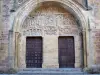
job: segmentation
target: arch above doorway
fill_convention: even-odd
[[[32,10],[35,10],[37,6],[44,2],[52,1],[55,2],[59,3],[59,4],[71,13],[77,18],[77,21],[78,19],[81,25],[83,30],[85,30],[88,26],[87,27],[88,24],[85,16],[83,12],[83,9],[74,2],[70,0],[37,0],[39,1],[36,0],[32,1],[34,0],[30,0],[28,1],[21,7],[15,12],[15,15],[13,25],[11,26],[13,31],[17,32],[20,31],[20,27],[23,23],[26,18]]]

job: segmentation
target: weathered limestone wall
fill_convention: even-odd
[[[96,65],[100,65],[100,1],[98,0],[88,0],[90,8],[91,6],[92,8],[92,9],[90,13],[91,13],[90,17],[88,18],[90,18],[90,22],[91,34],[91,39],[93,39],[93,42],[92,40],[93,44],[94,49],[93,47],[94,53],[95,54],[91,56],[95,56],[92,58],[94,58],[94,62]],[[94,23],[94,27],[93,25]]]
[[[0,24],[1,22],[0,27],[0,43],[1,41],[1,32],[2,26],[1,28],[2,24],[2,1],[0,1]],[[0,45],[1,47],[1,42]],[[0,48],[0,50],[1,50],[1,49]]]
[[[12,9],[13,5],[13,0],[0,0],[0,69],[4,68],[2,69],[4,69],[8,67],[9,66],[8,63],[9,65],[8,58],[8,54],[9,46],[8,48],[9,38],[9,32],[10,28],[9,30],[10,26],[10,15],[13,14],[9,11]]]
[[[1,19],[2,22],[0,22],[0,32],[1,30],[0,35],[0,68],[6,68],[7,66],[7,60],[8,58],[7,57],[8,53],[7,55],[8,45],[8,32],[7,34],[8,30],[7,32],[8,23],[7,25],[8,17],[9,15],[7,9],[8,11],[8,7],[9,8],[5,2],[5,0],[1,0],[0,3],[1,1],[1,15],[0,13],[1,16],[0,17],[1,17],[3,18],[0,18]]]
[[[94,38],[93,42],[94,42],[95,55],[94,60],[94,61],[96,65],[100,65],[100,29],[98,30],[93,30],[92,38]]]
[[[8,47],[9,40],[8,35],[9,37],[9,30],[11,29],[9,29],[11,25],[10,24],[10,20],[11,20],[13,19],[9,18],[13,13],[9,11],[13,8],[13,6],[14,0],[0,0],[0,68],[6,68],[8,65],[8,59],[7,55],[8,57],[8,52],[10,48],[10,46]],[[99,37],[100,39],[100,10],[99,6],[100,8],[100,4],[99,0],[88,0],[89,4],[90,7],[91,5],[92,9],[93,10],[89,10],[88,17],[89,17],[90,27],[90,33],[91,31],[90,38],[89,36],[91,42],[88,44],[90,44],[90,48],[87,54],[88,56],[90,53],[92,58],[93,56],[93,60],[89,61],[91,60],[88,61],[91,62],[87,64],[90,64],[92,62],[98,64],[100,64],[100,58],[99,54],[100,50],[99,46],[100,48],[100,44],[99,41],[100,43]],[[2,17],[1,15],[2,13]]]

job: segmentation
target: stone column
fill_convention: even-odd
[[[19,32],[15,32],[15,68],[18,68],[18,64],[19,60],[18,58],[19,56],[19,48],[20,36],[21,36]]]
[[[58,68],[59,67],[58,60],[58,36],[44,36],[43,39],[43,63],[42,67],[45,68]]]
[[[84,56],[84,67],[87,67],[87,39],[86,34],[86,30],[83,30],[83,44]]]
[[[14,46],[14,35],[12,30],[10,30],[9,33],[9,44],[8,55],[9,63],[8,61],[9,65],[9,68],[14,68],[14,49],[15,51]]]

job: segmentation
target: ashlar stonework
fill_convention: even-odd
[[[13,0],[0,0],[0,46],[0,69],[6,69],[10,67],[17,68],[26,68],[26,60],[25,62],[26,56],[26,37],[36,37],[41,36],[43,39],[43,60],[42,67],[45,68],[58,68],[59,66],[58,57],[58,40],[59,36],[72,36],[74,37],[75,55],[75,64],[74,64],[76,68],[79,67],[79,68],[86,67],[90,67],[96,65],[100,65],[100,58],[99,54],[100,46],[99,42],[100,40],[100,32],[99,7],[100,5],[98,1],[96,0],[88,0],[88,5],[93,9],[87,10],[89,9],[84,9],[81,4],[84,1],[82,0],[75,0],[77,1],[69,0],[23,0],[16,0],[16,2]]]

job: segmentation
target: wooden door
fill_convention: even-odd
[[[26,40],[26,67],[29,68],[42,68],[42,38],[40,37],[27,37]]]
[[[73,68],[75,63],[75,56],[74,43],[74,39],[71,35],[70,37],[59,37],[58,43],[59,49],[59,67],[62,68]]]

